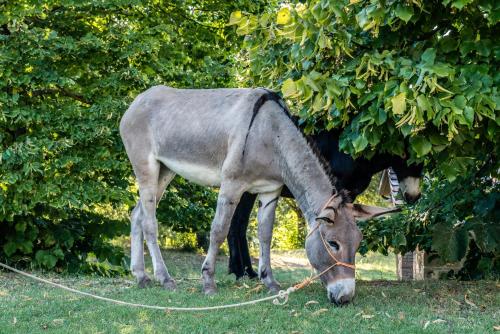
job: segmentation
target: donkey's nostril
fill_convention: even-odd
[[[346,296],[341,296],[339,300],[339,305],[345,305],[349,303],[350,301],[348,297]]]
[[[341,279],[327,285],[327,294],[329,301],[337,306],[342,306],[347,304],[351,301],[354,296],[355,287],[355,283],[354,279]]]
[[[407,194],[409,193],[404,193],[404,195],[405,199],[408,204],[414,204],[421,196],[421,194],[419,193],[415,195]]]

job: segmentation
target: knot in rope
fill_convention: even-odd
[[[276,298],[272,301],[274,305],[285,305],[288,301],[289,294],[297,290],[294,285],[291,287],[290,287],[286,290],[280,290],[278,293]]]

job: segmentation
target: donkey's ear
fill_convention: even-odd
[[[371,206],[360,204],[347,204],[347,207],[352,210],[353,216],[358,220],[365,220],[390,213],[402,211],[400,208],[386,208]]]

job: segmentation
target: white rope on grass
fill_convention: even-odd
[[[20,270],[14,268],[0,262],[0,266],[13,272],[27,277],[39,282],[45,283],[64,290],[77,294],[103,301],[125,306],[158,310],[167,311],[206,311],[233,308],[260,303],[261,302],[272,300],[274,305],[284,305],[288,300],[289,294],[297,290],[294,286],[291,287],[286,290],[280,290],[277,294],[270,296],[250,301],[238,303],[214,306],[200,307],[186,307],[164,306],[151,305],[134,303],[127,302],[113,299],[96,295],[78,290],[47,280],[38,277]]]

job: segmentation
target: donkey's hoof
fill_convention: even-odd
[[[203,290],[204,294],[208,296],[213,295],[215,295],[217,291],[217,289],[215,285],[204,285]]]
[[[165,280],[162,284],[163,288],[167,290],[174,291],[176,290],[177,286],[175,280],[171,279],[167,280]]]
[[[152,282],[150,278],[147,276],[141,277],[143,278],[138,279],[138,287],[142,289],[143,288],[151,287],[152,286]]]
[[[247,268],[245,272],[245,273],[249,278],[250,279],[254,279],[258,278],[258,273],[253,270],[254,269],[248,268]]]
[[[273,282],[268,285],[269,292],[274,294],[279,292],[281,289],[281,288],[280,284],[276,282]]]

